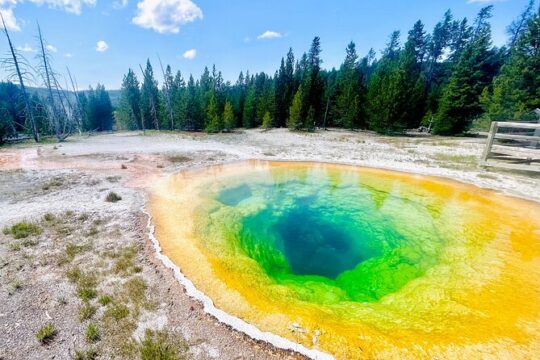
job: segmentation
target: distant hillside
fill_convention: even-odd
[[[108,90],[108,91],[113,107],[117,107],[119,105],[120,101],[121,91],[119,90]],[[46,88],[32,87],[27,87],[27,89],[31,95],[36,94],[40,97],[46,97],[48,96]],[[67,92],[73,96],[73,100],[75,100],[73,91],[69,91]],[[84,90],[85,93],[88,93],[88,90]]]

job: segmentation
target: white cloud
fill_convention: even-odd
[[[56,47],[52,45],[48,44],[47,46],[46,44],[46,49],[51,52],[56,53],[58,51]]]
[[[191,60],[195,58],[197,54],[197,50],[195,49],[192,49],[185,51],[183,55],[184,58],[187,59]]]
[[[282,36],[282,34],[278,32],[268,30],[266,31],[257,37],[257,39],[270,39],[281,38]]]
[[[97,1],[98,0],[0,0],[0,11],[9,30],[19,31],[20,27],[14,12],[15,7],[20,3],[26,1],[40,6],[45,5],[50,8],[63,10],[67,12],[79,15],[82,11],[83,6],[95,6]]]
[[[95,6],[97,1],[98,0],[29,0],[29,1],[38,5],[46,5],[50,8],[59,9],[72,13],[77,14],[81,14],[83,5],[90,6]],[[20,0],[17,2],[21,2]]]
[[[70,53],[67,53],[64,55],[66,58],[70,58],[74,56]]]
[[[17,50],[21,52],[29,53],[33,53],[37,51],[29,45],[27,44],[23,45],[25,46],[21,46],[17,47]]]
[[[114,1],[113,2],[113,8],[118,10],[126,8],[128,4],[128,0],[116,0]]]
[[[106,52],[109,48],[109,46],[105,41],[101,40],[102,41],[98,41],[96,45],[96,51],[101,52]]]
[[[192,0],[142,0],[137,3],[137,14],[131,21],[135,24],[146,29],[152,29],[160,33],[178,33],[180,30],[180,26],[203,18],[203,12]]]
[[[1,7],[0,11],[4,19],[5,25],[8,30],[16,31],[20,31],[20,27],[15,16],[13,12],[13,8],[12,6],[10,7],[11,2],[9,1],[2,1],[0,0],[0,7]]]

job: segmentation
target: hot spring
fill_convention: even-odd
[[[150,210],[156,226],[156,236],[165,254],[199,290],[211,299],[217,308],[260,329],[339,358],[396,358],[443,357],[476,358],[490,355],[529,359],[540,352],[540,205],[506,196],[472,186],[437,178],[348,166],[311,163],[250,161],[178,173],[156,184],[150,200]]]

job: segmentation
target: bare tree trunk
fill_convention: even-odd
[[[31,106],[28,94],[25,87],[23,77],[20,69],[19,62],[6,26],[5,21],[1,12],[0,11],[0,15],[2,22],[5,34],[9,44],[10,50],[19,81],[19,84],[24,98],[25,104],[26,114],[30,120],[31,127],[34,139],[36,142],[40,142],[40,137],[36,122],[34,117],[33,110]]]
[[[68,67],[66,67],[67,71],[71,84],[73,93],[74,93],[76,99],[78,116],[77,115],[77,119],[79,134],[80,135],[82,134],[83,124],[83,118],[84,110],[78,94],[78,90],[77,89],[71,73]]]
[[[170,131],[174,130],[174,117],[172,103],[171,94],[171,90],[167,81],[165,72],[160,57],[158,56],[159,61],[163,76],[164,80],[164,84],[166,92],[166,100],[167,108],[170,120]]]
[[[63,97],[66,95],[62,93],[55,75],[50,65],[48,57],[46,52],[42,34],[39,24],[38,25],[38,35],[41,51],[41,59],[43,64],[42,75],[43,78],[48,91],[49,103],[50,110],[52,113],[52,119],[58,141],[63,142],[71,133],[70,114],[66,108]],[[57,94],[59,105],[63,108],[58,110],[53,91]]]

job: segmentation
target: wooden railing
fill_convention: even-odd
[[[486,145],[481,160],[481,166],[491,166],[511,169],[531,171],[540,171],[540,124],[513,122],[492,122]],[[509,129],[514,130],[512,133],[499,133],[499,129]],[[495,144],[496,140],[502,140],[507,142],[499,142]],[[515,130],[521,130],[516,134]],[[494,152],[494,146],[498,147]],[[519,151],[514,150],[519,147]]]

